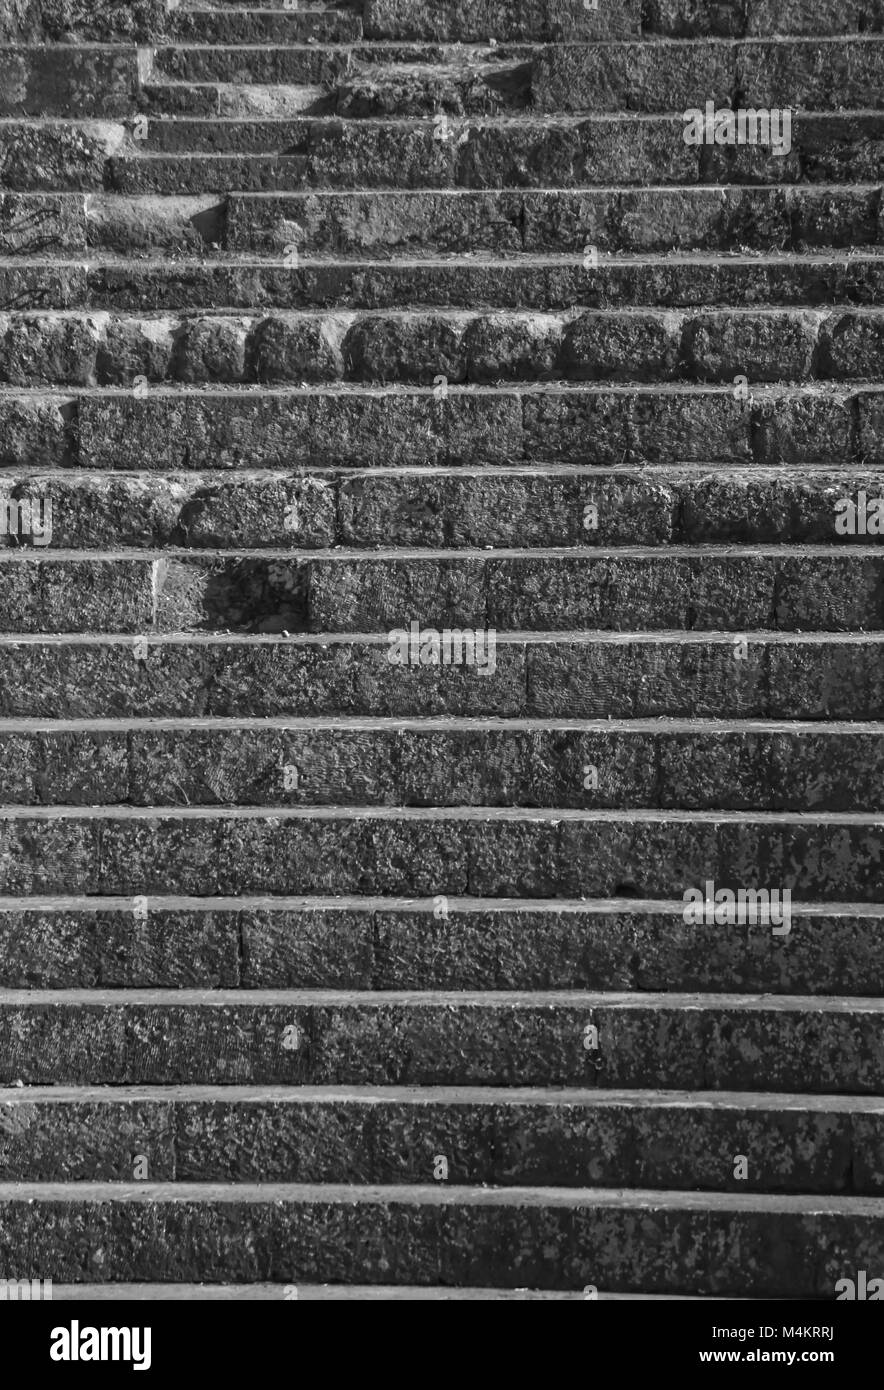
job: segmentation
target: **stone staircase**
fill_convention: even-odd
[[[838,1279],[884,1275],[884,650],[884,363],[884,4],[866,0],[379,0],[327,7],[146,0],[2,0],[0,26],[0,462],[5,503],[0,651],[0,1278],[52,1278],[57,1298],[834,1298]],[[685,922],[684,893],[715,888],[791,890],[792,928]],[[685,111],[789,110],[790,148],[685,142]],[[485,666],[440,662],[427,631],[484,634]]]

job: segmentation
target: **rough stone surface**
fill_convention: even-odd
[[[296,1282],[306,1298],[572,1298],[592,1282],[609,1297],[832,1299],[838,1278],[883,1274],[884,720],[884,213],[883,5],[877,0],[351,0],[330,7],[63,0],[0,0],[0,1249],[0,1270],[82,1293],[272,1297]],[[686,142],[686,112],[706,105],[789,111],[788,146]],[[686,893],[791,894],[762,921],[685,915]]]
[[[411,667],[407,683],[387,658],[388,640],[327,639],[307,645],[282,638],[252,638],[247,646],[218,635],[208,644],[147,637],[142,653],[131,637],[124,641],[8,642],[0,672],[0,709],[5,717],[92,718],[132,716],[133,707],[151,717],[241,717],[375,715],[381,707],[391,716],[522,716],[575,719],[669,717],[878,720],[884,697],[884,668],[880,635],[859,642],[837,633],[824,642],[796,634],[779,639],[763,634],[748,642],[744,660],[735,660],[736,641],[699,634],[691,640],[665,637],[569,640],[566,636],[500,645],[494,675],[467,682],[458,667]]]
[[[826,824],[826,812],[804,821],[793,815],[771,820],[716,817],[714,812],[695,820],[657,811],[635,820],[604,812],[524,812],[369,811],[257,813],[239,818],[213,810],[196,815],[157,811],[133,818],[124,808],[97,815],[70,809],[60,818],[25,809],[2,825],[2,848],[8,859],[3,895],[84,893],[119,894],[249,894],[474,895],[484,897],[673,897],[711,878],[723,887],[763,888],[772,877],[800,901],[876,902],[884,825],[872,814]]]

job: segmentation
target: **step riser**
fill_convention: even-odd
[[[51,1084],[257,1084],[562,1085],[789,1091],[867,1094],[880,1091],[884,1077],[879,1014],[856,1007],[850,1011],[728,1010],[725,1006],[688,1011],[633,1004],[628,1008],[525,1005],[428,1005],[415,1009],[376,1001],[336,1006],[76,1004],[0,1004],[0,1083]],[[584,1050],[584,1028],[590,1023],[599,1029],[599,1050]],[[283,1047],[283,1037],[302,1039],[298,1050]]]
[[[0,186],[5,190],[45,190],[51,193],[79,191],[98,191],[103,190],[110,156],[123,146],[126,139],[126,128],[121,122],[96,120],[91,122],[69,120],[60,122],[9,123],[0,127]],[[58,303],[57,297],[48,295],[48,302]]]
[[[456,651],[448,658],[408,647],[410,627],[478,632],[473,664],[495,670],[497,631],[595,630],[702,631],[847,631],[884,629],[884,556],[844,548],[834,555],[782,557],[763,553],[683,558],[665,554],[497,558],[279,559],[190,556],[166,559],[61,559],[40,548],[18,558],[0,550],[0,601],[8,633],[69,633],[99,631],[132,634],[190,631],[258,633],[388,632],[388,659],[405,681],[416,665],[466,664]]]
[[[136,0],[135,5],[121,0],[79,0],[60,11],[43,0],[18,0],[14,13],[1,18],[0,42],[63,43],[92,41],[102,43],[171,40],[212,43],[262,43],[351,42],[362,37],[362,25],[358,5],[351,10],[308,5],[301,0],[299,11],[283,10],[284,0],[258,0],[244,9],[212,10],[211,0],[197,13],[174,7],[166,0]]]
[[[600,254],[738,248],[799,250],[809,246],[874,245],[881,241],[879,190],[827,190],[798,185],[790,188],[690,188],[677,190],[556,192],[335,194],[254,198],[234,195],[228,200],[227,248],[266,255],[283,254],[295,235],[301,255],[422,255],[433,252],[555,253],[583,255],[586,245],[595,245]]]
[[[152,54],[151,79],[190,83],[217,82],[235,84],[327,85],[333,87],[347,76],[360,50],[315,46],[282,47],[275,43],[268,47],[246,48],[238,47],[224,48],[191,46],[177,47],[157,47]]]
[[[254,119],[275,114],[254,104],[277,89],[240,89],[242,110],[232,108],[225,89],[157,89],[148,106],[144,134],[127,154],[132,168],[136,155],[163,156],[169,169],[188,156],[201,157],[209,169],[233,169],[238,179],[273,177],[273,159],[287,155],[289,168],[298,170],[295,158],[307,159],[305,182],[338,184],[353,167],[349,152],[364,146],[367,158],[382,148],[387,158],[402,163],[402,155],[426,147],[438,178],[431,182],[409,164],[401,171],[405,186],[428,187],[428,194],[447,185],[482,188],[546,187],[541,157],[552,159],[557,181],[565,191],[575,184],[574,170],[584,169],[586,185],[604,183],[604,171],[610,169],[609,182],[633,183],[722,184],[785,185],[794,189],[820,181],[819,167],[824,160],[846,172],[846,183],[881,171],[877,150],[861,147],[863,133],[874,139],[881,126],[880,114],[795,114],[792,132],[793,152],[778,158],[762,147],[704,148],[701,154],[683,144],[683,123],[671,115],[636,119],[630,116],[541,121],[528,115],[495,122],[481,118],[496,109],[485,100],[473,121],[453,121],[449,136],[426,121],[396,119],[398,113],[376,112],[391,119],[361,123],[314,119],[336,113],[322,89],[306,88],[298,96],[292,88],[280,88],[278,119]],[[389,186],[388,171],[365,170],[348,181],[354,184]],[[200,109],[177,115],[183,92],[192,91]],[[495,155],[507,162],[508,177],[501,177],[492,164]],[[524,166],[536,168],[538,177],[525,177]]]
[[[194,13],[179,9],[169,15],[166,31],[170,39],[188,44],[205,45],[267,44],[282,45],[295,45],[313,42],[324,44],[337,42],[346,43],[358,42],[362,36],[361,18],[356,10],[303,13],[282,11],[283,0],[275,0],[274,11],[269,13],[258,10],[201,12]]]
[[[651,1207],[641,1215],[641,1240],[636,1236],[637,1216],[632,1206],[588,1205],[578,1209],[513,1202],[488,1208],[459,1204],[454,1194],[443,1203],[397,1202],[395,1196],[365,1206],[346,1199],[312,1202],[144,1200],[137,1203],[8,1199],[4,1202],[0,1252],[5,1266],[23,1278],[50,1270],[55,1283],[122,1280],[132,1277],[131,1250],[138,1249],[139,1281],[229,1282],[426,1284],[584,1290],[588,1282],[613,1291],[692,1292],[749,1297],[834,1299],[837,1280],[879,1267],[883,1218],[868,1214],[701,1211]]]
[[[203,42],[302,42],[311,36],[323,42],[358,40],[361,35],[380,40],[460,42],[515,41],[541,42],[639,37],[734,38],[770,35],[835,35],[882,31],[884,20],[879,0],[750,0],[747,5],[708,4],[706,0],[653,0],[640,8],[638,0],[588,11],[580,0],[506,0],[445,0],[429,9],[415,0],[372,0],[363,17],[360,6],[324,14],[282,13],[282,0],[254,0],[249,7],[193,16],[182,10],[168,12],[165,0],[141,0],[135,5],[117,0],[85,0],[58,13],[38,0],[20,0],[13,12],[0,16],[0,43],[59,42],[72,32],[80,42],[155,42],[167,39]]]
[[[166,94],[178,97],[181,115],[215,114],[227,119],[283,119],[307,115],[344,118],[350,121],[394,117],[434,119],[444,114],[458,120],[470,117],[510,117],[523,114],[530,104],[530,63],[518,61],[522,53],[511,49],[508,66],[485,66],[480,81],[470,72],[456,80],[440,75],[410,81],[393,70],[361,69],[329,90],[328,86],[304,87],[261,85],[231,87],[220,83],[192,89],[181,83],[176,92],[167,85]],[[242,141],[229,129],[220,131],[214,140],[209,136],[205,144],[173,143],[166,145],[161,131],[158,148],[222,150],[272,150],[280,145],[269,126],[266,136],[242,130]],[[165,95],[159,91],[150,94],[150,110],[159,115],[169,114]],[[197,92],[197,104],[191,106],[188,92]]]
[[[154,50],[152,77],[179,82],[326,86],[343,114],[431,116],[442,109],[453,115],[476,114],[509,102],[497,85],[510,86],[508,62],[525,63],[525,89],[536,109],[547,112],[666,112],[705,109],[706,101],[729,107],[733,92],[739,91],[742,109],[777,110],[781,104],[813,110],[840,108],[859,110],[880,107],[881,39],[857,37],[802,41],[713,43],[700,39],[690,45],[637,43],[551,45],[537,51],[480,49],[468,64],[453,51],[406,47],[388,56],[382,48],[284,47],[163,47]],[[40,106],[11,102],[5,114],[39,110]],[[396,71],[396,60],[413,66],[410,72]]]
[[[308,809],[296,815],[131,815],[115,810],[97,817],[71,810],[59,818],[24,812],[1,823],[5,868],[0,890],[5,894],[214,894],[253,893],[332,894],[351,893],[422,897],[451,893],[499,897],[676,897],[711,880],[724,889],[789,888],[797,900],[875,902],[880,896],[880,864],[884,827],[869,817],[827,825],[821,820],[746,821],[650,819],[624,822],[613,816],[572,813],[558,823],[547,813],[512,813],[512,818],[406,813],[326,816]],[[785,1056],[795,1057],[790,1039]]]
[[[464,391],[453,388],[447,398],[435,399],[433,393],[302,393],[294,395],[168,396],[163,394],[84,396],[71,408],[53,400],[0,398],[0,460],[8,467],[78,464],[83,468],[182,470],[250,467],[347,466],[574,463],[614,467],[644,462],[656,463],[725,461],[734,464],[831,463],[835,459],[861,466],[884,462],[883,401],[878,392],[788,391],[757,394],[754,403],[736,399],[729,390],[641,391]]]
[[[708,35],[724,37],[747,37],[767,35],[836,35],[879,32],[884,28],[884,11],[879,0],[745,0],[742,4],[711,3],[707,0],[648,0],[642,15],[644,30],[648,35],[659,34],[680,38]]]
[[[173,251],[205,257],[218,254],[226,240],[227,203],[212,196],[136,200],[98,195],[71,195],[61,214],[62,222],[58,244],[54,249],[61,255],[75,250],[110,253],[120,256],[159,251]],[[8,246],[5,254],[40,255],[39,245],[33,249],[27,242],[31,230],[27,220],[27,206],[24,200],[17,208],[14,202],[9,241],[20,242],[19,250]],[[90,290],[85,301],[92,309],[98,306]],[[23,220],[26,224],[23,234],[18,232]],[[37,228],[34,233],[39,237],[43,228]],[[133,270],[140,263],[132,261]]]
[[[859,643],[832,638],[820,643],[750,641],[746,660],[736,661],[733,642],[630,641],[499,645],[495,675],[466,682],[459,668],[412,669],[407,680],[387,659],[387,640],[371,645],[351,641],[309,648],[277,641],[232,645],[220,639],[207,646],[150,643],[142,661],[135,657],[133,644],[6,644],[2,649],[0,708],[4,717],[93,718],[140,715],[158,717],[250,717],[355,715],[374,716],[382,708],[391,718],[438,715],[559,718],[674,717],[879,720],[884,706],[884,666],[880,639]]]
[[[561,1104],[363,1101],[354,1097],[332,1103],[247,1101],[15,1102],[1,1107],[0,1164],[4,1181],[131,1181],[136,1172],[154,1182],[274,1182],[380,1184],[423,1184],[431,1182],[441,1156],[448,1164],[447,1186],[582,1186],[685,1190],[881,1194],[884,1189],[880,1158],[884,1115],[701,1109],[655,1106]],[[734,1180],[735,1154],[751,1155],[750,1181]]]
[[[137,382],[294,384],[352,382],[433,386],[440,376],[453,385],[488,385],[503,381],[733,382],[743,376],[750,382],[877,379],[884,375],[884,312],[856,314],[813,310],[724,311],[692,314],[647,309],[639,312],[596,312],[564,316],[531,314],[423,314],[261,317],[147,318],[0,314],[0,383],[20,387],[54,385],[131,387]]]
[[[653,476],[585,470],[484,475],[413,471],[394,474],[292,473],[231,479],[210,474],[150,478],[123,474],[72,477],[49,474],[4,474],[0,494],[0,548],[34,544],[32,530],[43,524],[51,546],[63,550],[111,550],[118,547],[304,550],[346,547],[509,548],[655,546],[724,543],[875,545],[884,490],[884,472],[743,471],[709,470],[691,474],[666,469]],[[9,514],[15,498],[21,499],[19,512]]]
[[[234,86],[230,72],[241,64],[241,50],[227,50],[227,61],[218,64],[218,50],[202,50],[203,60],[194,62],[192,50],[183,50],[189,61],[156,67],[140,95],[141,110],[158,115],[289,118],[304,113],[357,120],[392,117],[437,119],[443,113],[454,118],[508,116],[525,111],[531,100],[531,49],[491,50],[479,59],[447,66],[434,64],[435,52],[419,75],[397,66],[377,66],[356,56],[352,63],[321,61],[298,60],[293,83],[278,60],[261,66]],[[146,148],[225,150],[277,150],[298,136],[257,122],[242,128],[202,132],[197,144],[187,139],[187,122],[179,132],[167,131],[172,143],[157,138],[163,130],[155,124]]]
[[[597,11],[584,7],[581,0],[505,0],[439,0],[430,7],[417,0],[370,0],[365,13],[366,34],[374,38],[480,42],[494,35],[500,40],[579,41],[637,36],[691,38],[713,36],[735,38],[768,35],[839,35],[881,31],[884,21],[880,0],[749,0],[738,5],[697,0],[649,0],[641,6],[634,0],[613,7],[601,3]]]
[[[855,38],[817,41],[716,43],[619,45],[612,47],[579,44],[546,47],[532,66],[532,93],[535,107],[548,112],[620,111],[637,108],[643,111],[705,110],[706,101],[714,101],[717,107],[730,107],[733,93],[740,92],[738,109],[771,110],[800,107],[814,111],[831,107],[859,110],[881,106],[881,76],[884,47],[878,38]]]
[[[144,134],[149,146],[156,136],[155,116],[170,117],[183,121],[188,118],[224,118],[225,123],[234,118],[246,122],[256,122],[255,129],[270,129],[270,122],[301,120],[306,114],[330,116],[337,113],[338,100],[325,85],[261,85],[235,85],[223,83],[185,83],[153,76],[142,86],[139,96],[140,114],[152,119]],[[213,138],[205,127],[206,149],[252,149],[248,125],[237,131],[226,125],[215,125],[216,134]],[[260,148],[273,150],[286,142],[276,139]],[[231,136],[229,146],[225,141],[225,130]],[[204,128],[194,125],[193,130]]]
[[[312,731],[119,733],[0,733],[0,803],[23,805],[224,805],[507,806],[593,808],[729,809],[863,812],[884,809],[884,735],[615,734],[568,732],[481,733],[349,732],[340,729]],[[586,788],[587,767],[594,769],[598,788]]]
[[[721,927],[685,925],[680,914],[460,910],[452,901],[448,917],[439,916],[440,904],[422,910],[314,909],[173,910],[151,899],[143,915],[93,906],[84,911],[3,911],[0,915],[0,985],[16,989],[240,988],[244,989],[449,990],[565,989],[674,992],[867,996],[884,995],[884,921],[881,916],[807,916],[794,906],[789,938],[774,937],[768,926]]]
[[[71,117],[74,112],[79,120],[93,117],[118,118],[137,111],[140,81],[137,51],[132,47],[107,47],[93,48],[83,45],[61,45],[45,48],[7,47],[0,53],[0,118],[26,115]]]
[[[167,13],[167,0],[104,0],[74,0],[61,6],[41,0],[15,0],[14,5],[6,5],[0,17],[0,44],[22,44],[69,43],[72,35],[81,43],[140,42],[163,32]]]
[[[462,42],[486,42],[492,37],[500,40],[614,39],[640,35],[642,15],[639,0],[626,0],[616,6],[600,5],[597,10],[583,5],[582,0],[513,0],[444,0],[431,6],[416,4],[414,0],[368,0],[364,10],[365,31],[368,36],[383,39],[432,40]]]
[[[542,313],[571,312],[579,308],[606,310],[612,303],[625,308],[692,309],[721,305],[804,308],[811,304],[877,307],[884,297],[884,258],[873,254],[837,262],[827,258],[759,263],[738,259],[697,264],[674,260],[628,264],[602,260],[597,270],[583,268],[582,258],[553,264],[515,259],[484,264],[345,264],[285,266],[283,256],[275,263],[206,265],[193,260],[184,265],[135,262],[131,270],[112,265],[0,263],[1,302],[23,311],[48,307],[97,312],[178,314],[186,310],[276,310],[400,311],[403,305],[472,309],[482,306]],[[214,213],[207,214],[208,235],[213,235],[218,224]]]
[[[474,123],[466,143],[438,140],[432,123],[305,122],[302,138],[277,155],[123,154],[93,164],[92,185],[84,184],[85,173],[76,166],[67,185],[70,156],[58,134],[41,136],[53,165],[48,184],[25,163],[6,172],[6,186],[16,189],[102,186],[127,195],[268,192],[317,188],[492,189],[557,186],[564,189],[600,185],[774,184],[876,182],[881,180],[880,134],[884,118],[876,113],[864,116],[808,116],[796,120],[791,154],[784,160],[759,147],[711,148],[701,155],[683,143],[680,125],[670,119],[642,129],[627,119],[617,122],[588,120],[559,126],[519,121],[495,125]]]

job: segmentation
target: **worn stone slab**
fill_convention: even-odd
[[[262,1092],[258,1089],[169,1091],[158,1087],[155,1093],[63,1090],[57,1097],[35,1089],[18,1098],[11,1090],[0,1101],[2,1181],[130,1181],[136,1168],[150,1181],[218,1182],[235,1173],[237,1181],[378,1184],[418,1184],[431,1180],[445,1158],[448,1185],[579,1187],[590,1180],[596,1186],[740,1191],[733,1176],[735,1153],[751,1154],[749,1190],[879,1195],[881,1187],[862,1163],[866,1146],[884,1126],[884,1110],[874,1102],[792,1100],[781,1108],[772,1097],[726,1096],[669,1097],[645,1094],[458,1089]]]
[[[746,400],[736,390],[718,387],[591,384],[533,389],[449,386],[441,374],[437,386],[405,389],[350,386],[260,391],[208,389],[192,392],[159,388],[80,395],[77,403],[78,461],[84,468],[176,470],[255,467],[431,465],[542,463],[591,463],[608,467],[641,462],[673,464],[722,460],[730,464],[831,463],[833,458],[870,465],[881,461],[873,430],[863,430],[862,417],[880,410],[879,394],[826,384],[756,388]],[[7,410],[23,409],[16,397],[8,397]]]
[[[679,38],[717,36],[727,38],[778,34],[818,36],[880,32],[884,17],[876,0],[751,0],[739,6],[714,0],[650,0],[643,8],[643,32],[648,35],[659,34]]]
[[[837,817],[833,814],[765,816],[740,812],[613,812],[609,811],[332,809],[297,808],[226,811],[198,808],[177,812],[96,808],[55,813],[25,808],[0,824],[5,857],[3,893],[197,894],[251,893],[419,895],[454,894],[499,897],[682,897],[685,890],[712,879],[721,887],[778,887],[817,902],[874,902],[880,894],[881,823],[875,815]]]
[[[707,99],[725,107],[738,82],[744,108],[778,108],[788,91],[788,107],[819,111],[837,107],[860,110],[880,107],[881,39],[859,35],[849,39],[839,38],[728,43],[696,39],[693,43],[617,44],[608,46],[577,43],[546,46],[534,64],[532,91],[536,107],[549,112],[625,110],[638,104],[642,111],[702,110]]]
[[[24,115],[69,116],[73,113],[79,118],[117,118],[134,112],[137,103],[138,75],[137,51],[133,48],[104,46],[94,47],[80,44],[36,47],[5,45],[0,48],[0,116],[12,117]]]
[[[837,1281],[860,1266],[873,1268],[880,1243],[880,1201],[845,1197],[824,1208],[820,1198],[635,1194],[629,1196],[585,1189],[554,1197],[531,1190],[439,1192],[431,1188],[360,1189],[358,1202],[351,1187],[234,1187],[144,1184],[115,1189],[98,1184],[74,1190],[51,1186],[3,1187],[3,1259],[15,1269],[15,1253],[27,1248],[32,1262],[21,1273],[52,1271],[59,1282],[106,1282],[127,1277],[127,1252],[137,1245],[144,1280],[258,1281],[405,1284],[585,1289],[589,1274],[610,1289],[648,1293],[681,1291],[763,1297],[831,1299]],[[245,1225],[255,1233],[247,1244],[237,1237]],[[633,1239],[639,1220],[643,1239]]]
[[[554,41],[564,38],[579,37],[604,39],[639,33],[641,24],[640,7],[636,0],[617,6],[603,6],[597,10],[584,6],[581,0],[463,0],[446,0],[428,7],[417,0],[369,0],[365,10],[365,27],[367,36],[382,39],[431,39],[461,42],[508,39]]]
[[[0,913],[0,982],[4,988],[86,989],[173,988],[317,989],[594,990],[672,992],[869,996],[884,993],[884,931],[878,910],[808,911],[795,904],[788,936],[775,937],[767,926],[709,927],[684,924],[680,905],[494,903],[453,899],[396,906],[355,899],[290,905],[280,902],[214,904],[162,898],[111,906],[100,899],[62,907],[6,907]]]
[[[0,43],[7,44],[21,42],[32,44],[57,43],[68,45],[87,42],[102,43],[146,41],[161,34],[165,26],[167,10],[164,0],[11,0],[0,17]]]
[[[884,733],[879,731],[764,732],[758,729],[709,732],[705,727],[671,732],[665,727],[616,730],[524,728],[497,729],[391,728],[380,722],[372,728],[337,727],[145,730],[141,727],[11,733],[0,729],[0,802],[19,805],[197,805],[536,806],[611,809],[627,807],[694,810],[853,811],[883,810]],[[588,767],[599,785],[586,787]]]
[[[241,717],[372,715],[381,707],[392,717],[451,715],[535,716],[544,718],[673,717],[879,720],[884,702],[884,679],[880,637],[753,634],[746,643],[699,634],[635,639],[629,636],[569,638],[568,634],[499,643],[496,672],[481,680],[466,683],[459,668],[413,668],[404,683],[401,670],[388,663],[386,637],[303,640],[276,638],[185,640],[150,638],[136,651],[135,640],[4,642],[0,667],[0,708],[4,717],[95,718],[130,715],[134,707],[143,715]]]
[[[466,996],[397,998],[376,994],[352,1003],[334,999],[235,1003],[226,998],[213,1001],[113,1000],[48,1003],[35,995],[0,997],[1,1080],[62,1084],[227,1083],[562,1085],[744,1090],[752,1086],[774,1091],[872,1093],[880,1089],[883,1064],[878,1001],[813,1001],[761,999],[747,1003],[723,996],[713,1002],[691,996],[692,1008],[684,1008],[685,996]],[[586,1026],[597,1028],[599,1047],[589,1052],[583,1045]]]
[[[844,547],[811,555],[761,548],[700,557],[657,548],[642,556],[620,552],[494,555],[388,556],[257,557],[182,555],[159,558],[66,558],[46,550],[0,550],[0,588],[8,633],[78,633],[102,631],[131,634],[207,631],[253,634],[387,632],[409,631],[412,621],[432,629],[487,633],[553,630],[646,631],[850,631],[882,628],[881,558],[873,550]],[[471,664],[493,667],[497,657],[483,646]],[[416,664],[407,654],[396,663],[401,675]],[[442,657],[419,664],[444,665]]]

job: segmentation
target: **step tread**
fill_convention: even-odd
[[[56,1284],[52,1288],[52,1302],[67,1301],[293,1301],[296,1292],[298,1301],[583,1301],[587,1297],[582,1291],[574,1292],[511,1289],[400,1285],[164,1284]],[[599,1301],[726,1301],[713,1296],[668,1294],[630,1294],[599,1291],[596,1296]]]
[[[155,910],[163,912],[266,911],[320,913],[344,912],[433,914],[435,899],[342,895],[336,897],[310,896],[263,896],[245,892],[234,896],[211,895],[202,896],[143,894],[143,901]],[[561,898],[490,898],[449,895],[449,911],[453,915],[475,912],[484,914],[507,913],[602,916],[683,915],[684,903],[678,900],[638,898],[585,899]],[[0,912],[79,912],[89,915],[132,910],[133,897],[32,894],[0,897]],[[795,916],[807,917],[880,919],[884,914],[884,903],[808,903],[796,899],[793,906]]]
[[[652,630],[513,630],[498,633],[498,643],[503,645],[564,646],[588,646],[673,645],[678,647],[733,646],[733,632],[661,629]],[[177,646],[234,646],[253,647],[287,645],[310,647],[388,645],[389,631],[257,634],[226,632],[179,632],[143,634],[148,647]],[[773,646],[878,646],[884,643],[884,631],[784,631],[745,629],[742,634],[749,642]],[[130,634],[100,632],[12,633],[0,631],[0,647],[40,646],[57,647],[121,646],[131,650],[135,637]]]
[[[641,1211],[760,1213],[772,1215],[864,1217],[884,1221],[884,1198],[794,1194],[676,1192],[647,1189],[443,1187],[439,1185],[355,1186],[347,1184],[157,1183],[146,1181],[137,1183],[85,1182],[63,1183],[0,1183],[0,1204],[39,1204],[71,1205],[79,1203],[156,1204],[170,1203],[267,1205],[284,1203],[308,1205],[519,1207],[578,1209],[587,1207]]]
[[[488,269],[576,267],[585,268],[582,254],[515,252],[504,257],[480,251],[466,255],[456,254],[375,258],[358,255],[351,257],[300,257],[298,267],[285,265],[283,258],[219,250],[217,256],[192,258],[130,257],[104,255],[0,256],[0,270],[19,272],[33,269],[120,270],[149,273],[155,271],[182,276],[191,273],[210,272],[216,268],[234,268],[303,271],[312,269],[353,271],[363,268],[392,273],[409,269],[471,269],[479,265]],[[763,271],[771,267],[875,264],[884,261],[884,249],[864,247],[858,251],[836,248],[807,252],[784,251],[747,256],[736,252],[678,252],[658,254],[599,253],[599,266],[586,274],[624,267],[628,269],[709,266],[744,267]],[[189,310],[190,314],[241,314],[258,311],[215,304],[209,309]],[[734,312],[759,313],[782,306],[754,304],[747,306],[709,306]],[[39,305],[20,311],[65,316],[84,312],[76,309],[47,309]],[[880,312],[879,306],[845,303],[842,307],[852,313]],[[386,316],[392,312],[409,312],[407,305],[400,310],[359,310],[360,314]],[[825,314],[840,307],[836,302],[806,306]],[[609,308],[603,312],[638,312],[644,305],[628,305]],[[462,316],[469,310],[434,308],[433,314]],[[285,311],[294,314],[328,315],[327,309]],[[512,308],[509,313],[533,313],[537,311]],[[164,310],[146,310],[146,314],[161,315]],[[583,312],[591,312],[590,306],[575,305]],[[693,312],[705,312],[701,303]],[[271,196],[290,197],[288,193]],[[415,309],[414,314],[429,312]]]
[[[394,1007],[446,1009],[510,1010],[524,1008],[535,1010],[584,1009],[663,1011],[733,1011],[780,1014],[829,1013],[884,1015],[884,997],[867,997],[724,994],[630,993],[603,993],[583,990],[537,991],[393,991],[229,989],[61,989],[57,990],[0,988],[0,1008],[42,1008],[48,1006],[102,1007],[237,1008],[260,1007],[380,1009]]]
[[[884,722],[877,720],[848,721],[766,720],[747,718],[722,719],[665,717],[621,719],[431,716],[397,717],[383,716],[240,717],[197,716],[193,717],[111,716],[91,718],[0,717],[0,734],[28,733],[95,732],[113,733],[166,731],[183,732],[267,731],[367,733],[378,732],[489,732],[504,733],[559,731],[633,735],[680,734],[745,736],[750,735],[863,737],[884,735]]]
[[[362,1105],[456,1106],[495,1107],[545,1106],[554,1109],[580,1106],[591,1110],[624,1107],[636,1110],[672,1109],[682,1111],[749,1112],[884,1115],[884,1097],[717,1091],[622,1090],[524,1087],[432,1086],[308,1086],[208,1085],[84,1086],[56,1086],[0,1087],[0,1107],[36,1104],[62,1109],[75,1104],[100,1105],[222,1103],[228,1105],[335,1106],[352,1102]]]
[[[667,563],[675,559],[834,558],[850,563],[863,558],[881,558],[881,547],[873,543],[849,546],[825,542],[767,543],[753,541],[742,543],[720,542],[660,545],[503,547],[427,547],[407,546],[381,547],[369,550],[341,545],[319,549],[224,547],[141,547],[121,546],[113,550],[16,547],[0,550],[0,563],[19,565],[62,563],[75,560],[83,563],[186,558],[198,563],[227,558],[250,558],[310,563],[337,563],[427,560],[488,562],[517,559],[539,562],[545,560],[591,560],[644,558]]]
[[[699,810],[695,811],[661,809],[593,810],[566,808],[477,807],[321,806],[133,806],[126,804],[78,807],[60,806],[0,805],[0,817],[7,822],[18,820],[259,820],[376,820],[385,821],[487,823],[558,824],[565,821],[590,824],[722,825],[726,824],[784,826],[789,825],[866,826],[884,826],[883,812]]]
[[[165,382],[150,386],[143,397],[133,396],[132,389],[121,387],[22,387],[3,385],[0,389],[0,402],[23,400],[121,402],[139,405],[153,401],[199,401],[221,399],[237,403],[329,398],[366,400],[414,398],[433,401],[435,387],[404,383],[375,384],[359,382],[343,382],[273,386],[236,383],[221,385],[215,382],[193,385]],[[579,398],[612,395],[630,398],[640,395],[698,398],[706,396],[732,398],[733,386],[726,383],[589,381],[515,382],[499,385],[449,383],[448,398],[502,400],[509,398],[530,399],[549,397]],[[755,397],[778,399],[803,396],[835,400],[861,395],[876,398],[884,393],[884,382],[859,380],[841,382],[752,383]],[[183,471],[172,466],[166,472]]]

